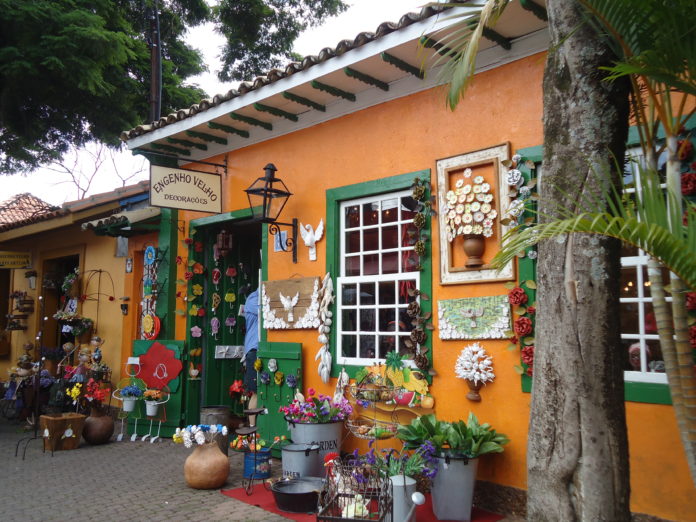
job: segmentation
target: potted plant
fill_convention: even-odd
[[[162,402],[163,395],[161,390],[153,389],[147,389],[143,394],[143,400],[145,401],[146,413],[147,416],[157,416],[159,404]]]
[[[342,439],[343,422],[349,417],[353,410],[351,405],[343,396],[338,400],[327,395],[317,394],[313,388],[308,388],[308,399],[295,399],[290,405],[281,407],[278,410],[283,413],[289,425],[292,441],[296,443],[318,443],[320,456],[322,460],[328,452],[340,451],[340,443]]]
[[[25,272],[25,276],[28,280],[29,288],[33,290],[36,289],[36,285],[37,271],[35,270],[29,270]]]
[[[196,444],[194,451],[186,460],[184,466],[184,474],[187,485],[195,489],[216,489],[225,484],[230,470],[228,457],[222,453],[216,441],[217,436],[227,436],[228,431],[227,427],[220,424],[202,425],[190,425],[183,429],[177,428],[172,439],[176,443],[182,443],[188,448]]]
[[[136,401],[143,396],[143,390],[135,385],[128,385],[120,390],[120,396],[123,403],[123,412],[131,412],[134,410]]]
[[[103,444],[109,441],[114,431],[114,421],[111,415],[107,414],[104,410],[104,402],[109,396],[111,389],[101,383],[90,378],[86,384],[83,396],[85,403],[90,409],[90,414],[85,420],[83,431],[82,435],[86,442],[94,445],[99,444]]]
[[[275,436],[270,446],[264,438],[259,437],[257,433],[247,435],[238,435],[230,444],[230,448],[235,451],[245,453],[244,459],[243,478],[265,479],[271,477],[271,451],[273,447],[287,442],[287,436]]]
[[[480,456],[489,453],[499,453],[503,451],[503,445],[510,441],[506,436],[498,433],[487,424],[480,424],[474,414],[470,413],[466,423],[461,420],[453,423],[437,420],[433,414],[422,416],[413,420],[410,425],[400,427],[396,436],[404,441],[406,448],[417,448],[426,441],[430,441],[435,449],[438,467],[432,486],[433,511],[439,520],[451,520],[468,521],[471,517],[471,510],[478,460]]]

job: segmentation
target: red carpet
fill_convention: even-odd
[[[277,509],[272,492],[264,488],[262,484],[256,484],[254,488],[252,495],[248,496],[243,488],[232,489],[228,490],[221,490],[221,493],[227,496],[261,508],[265,510],[285,517],[298,522],[312,522],[316,520],[316,515],[297,514],[284,512]],[[438,522],[432,511],[431,495],[427,494],[425,504],[417,508],[417,518],[418,522]],[[485,511],[481,509],[474,507],[472,511],[472,522],[496,522],[502,519],[503,516]]]

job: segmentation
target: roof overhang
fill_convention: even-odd
[[[413,22],[363,44],[356,44],[342,55],[339,47],[321,51],[329,56],[321,62],[321,52],[317,63],[284,77],[249,87],[244,92],[224,101],[217,96],[211,104],[198,106],[172,114],[156,128],[126,140],[129,149],[177,157],[181,163],[194,162],[232,151],[303,129],[382,103],[438,86],[439,54],[425,52],[419,41],[425,36],[439,39],[461,21],[462,17],[478,12],[478,8],[462,6]],[[477,72],[488,70],[547,49],[549,41],[545,23],[515,2],[510,4],[494,29],[511,43],[511,48],[505,49],[491,40],[483,38],[477,58]],[[413,68],[409,71],[394,65],[392,57]],[[415,74],[422,64],[426,73],[424,77]],[[306,105],[310,100],[315,106]]]
[[[93,230],[97,235],[117,237],[116,236],[128,237],[139,234],[150,232],[159,228],[160,208],[154,207],[146,207],[144,208],[122,212],[98,219],[86,222],[81,225],[82,230]]]

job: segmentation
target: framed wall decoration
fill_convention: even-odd
[[[308,277],[304,278],[296,278],[274,281],[266,281],[262,283],[261,294],[261,309],[263,316],[263,326],[267,329],[300,329],[317,328],[319,324],[319,299],[320,279],[316,277]]]
[[[510,306],[507,295],[442,300],[438,301],[438,323],[439,337],[444,340],[455,339],[502,339],[508,337],[511,329],[511,321]]]
[[[510,262],[498,272],[488,265],[499,249],[502,237],[511,227],[500,223],[508,209],[510,198],[510,188],[506,181],[507,167],[510,158],[509,143],[444,159],[437,160],[437,174],[439,213],[440,280],[442,285],[509,280],[515,279],[514,262]]]

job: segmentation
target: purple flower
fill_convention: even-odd
[[[286,382],[287,386],[293,389],[297,387],[297,379],[296,375],[292,374],[288,374],[286,377]]]
[[[260,374],[259,378],[261,382],[261,383],[266,385],[270,383],[270,376],[268,372],[265,371]]]

